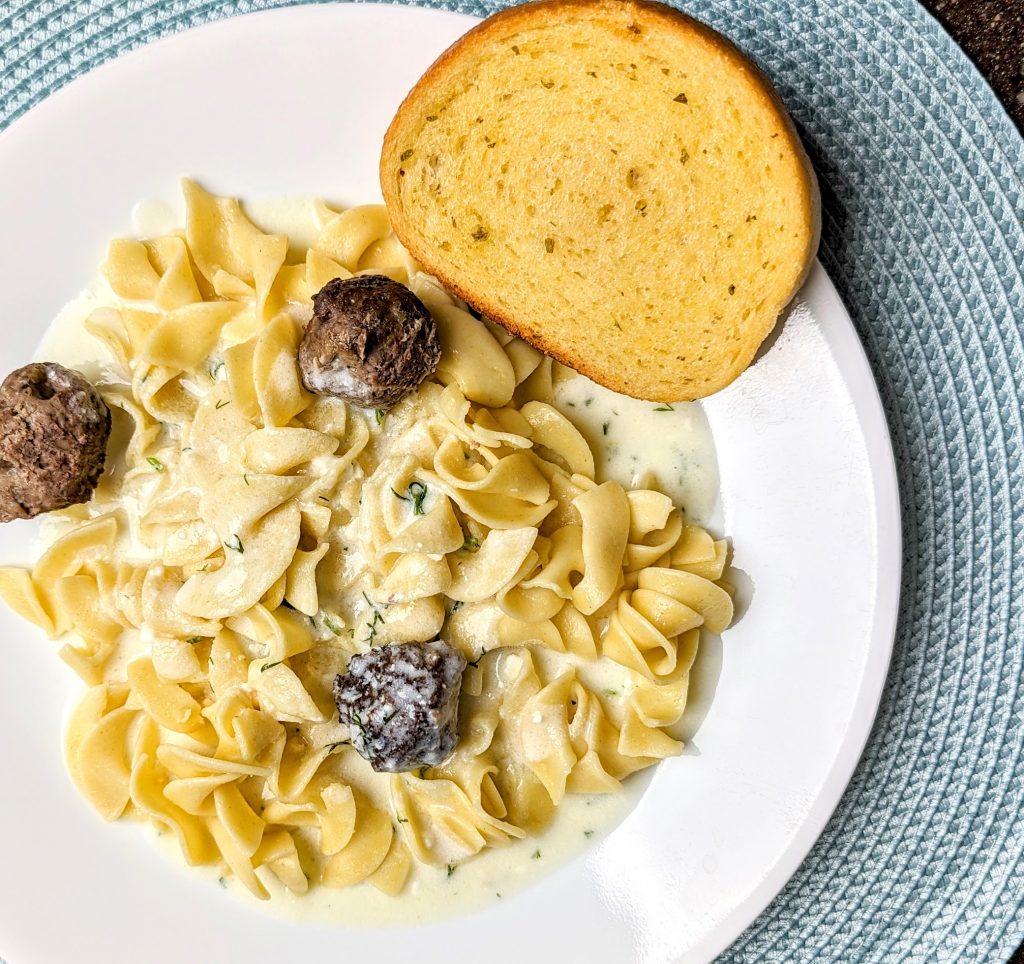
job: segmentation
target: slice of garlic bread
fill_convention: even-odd
[[[731,43],[713,30],[665,5],[634,0],[541,0],[493,15],[460,39],[431,67],[403,102],[385,138],[380,169],[383,193],[398,237],[430,272],[484,314],[562,362],[619,392],[660,402],[704,397],[731,383],[747,366],[806,276],[818,242],[819,208],[816,178],[788,115],[767,80]]]

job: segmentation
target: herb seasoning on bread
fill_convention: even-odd
[[[473,307],[559,360],[618,392],[663,403],[704,397],[725,387],[745,369],[806,277],[819,240],[819,199],[814,173],[786,111],[766,78],[734,45],[709,27],[662,4],[628,0],[541,0],[493,15],[459,40],[431,67],[403,102],[386,135],[380,166],[382,188],[396,234],[423,265]]]

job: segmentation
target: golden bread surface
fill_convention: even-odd
[[[422,265],[475,308],[547,353],[611,389],[636,397],[667,402],[705,397],[728,385],[745,369],[808,273],[816,249],[819,227],[817,180],[792,124],[767,80],[734,46],[710,28],[662,4],[623,0],[542,0],[494,14],[459,40],[431,67],[402,104],[385,138],[380,167],[382,190],[396,233]]]

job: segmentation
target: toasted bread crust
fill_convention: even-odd
[[[400,165],[400,142],[409,125],[420,118],[422,102],[433,88],[467,57],[471,59],[489,39],[508,36],[524,28],[562,24],[568,18],[582,14],[595,19],[607,14],[616,20],[628,11],[626,30],[637,34],[648,28],[677,31],[729,59],[778,120],[788,148],[802,167],[803,194],[799,199],[806,242],[802,268],[783,303],[788,303],[804,283],[813,263],[820,236],[820,196],[815,172],[793,123],[776,91],[761,70],[729,40],[698,20],[664,4],[647,0],[535,0],[529,3],[503,10],[489,17],[461,37],[435,61],[403,101],[384,138],[379,170],[382,191],[395,233],[417,261],[438,278],[444,286],[486,316],[551,357],[615,391],[654,401],[671,402],[703,397],[726,387],[748,367],[762,341],[774,329],[777,318],[770,319],[732,369],[700,393],[680,396],[680,392],[651,386],[641,392],[620,373],[591,365],[587,358],[542,332],[522,326],[513,313],[498,305],[486,291],[475,290],[447,268],[442,257],[424,242],[398,195],[395,174]]]

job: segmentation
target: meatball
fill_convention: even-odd
[[[89,501],[103,471],[106,445],[110,434],[111,414],[96,390],[81,374],[55,363],[31,363],[10,373],[0,386],[0,522],[30,518],[46,512]]]
[[[386,645],[351,658],[346,675],[336,676],[334,694],[342,724],[348,724],[353,747],[379,772],[401,772],[442,763],[453,751],[458,741],[458,707],[462,673],[467,664],[462,655],[443,641],[435,640],[430,642]]]
[[[361,275],[346,280],[335,279],[327,283],[313,298],[314,313],[297,350],[304,386],[316,394],[339,397],[364,407],[389,408],[413,391],[436,369],[441,353],[436,325],[428,310],[411,290],[383,275]]]

